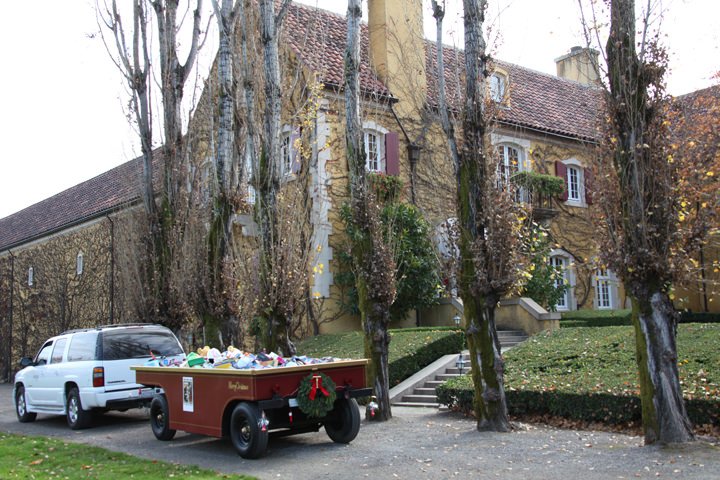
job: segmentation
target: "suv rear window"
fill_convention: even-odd
[[[184,352],[171,331],[145,330],[127,330],[113,331],[107,331],[102,333],[102,344],[103,360],[117,360],[135,358],[143,358],[148,357],[152,354],[156,356],[161,356],[178,355]]]

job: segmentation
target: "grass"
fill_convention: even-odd
[[[250,480],[256,477],[222,474],[194,466],[180,465],[141,459],[121,453],[113,452],[100,448],[42,437],[24,436],[0,433],[0,479],[82,479],[125,480],[133,478],[148,480],[176,478],[181,479],[207,479]]]
[[[532,337],[506,354],[506,384],[509,389],[530,389],[544,391],[560,390],[578,393],[609,393],[615,395],[638,395],[639,391],[633,327],[615,326],[603,328],[569,328]],[[717,339],[720,335],[720,325],[710,324],[687,324],[679,326],[677,339],[679,372],[685,399],[704,399],[720,401],[720,353],[717,348]]]
[[[518,416],[537,415],[608,424],[634,424],[640,420],[639,384],[635,354],[634,332],[631,326],[597,328],[566,328],[538,335],[506,353],[505,387],[510,413]],[[715,432],[720,427],[720,354],[716,346],[720,324],[680,324],[678,330],[678,370],[688,415],[697,428]],[[464,413],[472,411],[472,381],[468,375],[448,381],[437,389],[439,400]]]

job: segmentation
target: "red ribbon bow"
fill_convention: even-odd
[[[329,392],[322,386],[322,376],[313,376],[312,378],[315,382],[310,391],[307,397],[311,400],[314,400],[316,396],[318,388],[327,398],[329,396]]]

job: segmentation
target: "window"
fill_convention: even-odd
[[[567,174],[568,178],[567,182],[568,200],[570,201],[581,202],[580,191],[580,181],[581,173],[579,168],[570,165],[567,169]]]
[[[34,284],[34,270],[32,266],[28,268],[28,286],[33,286]]]
[[[61,363],[62,361],[66,343],[67,343],[67,338],[61,338],[56,341],[53,349],[50,363],[54,364],[57,363]]]
[[[256,201],[256,193],[255,189],[253,185],[254,178],[254,168],[252,158],[252,153],[250,149],[246,149],[245,168],[246,174],[247,190],[247,200],[249,204],[254,205]]]
[[[72,336],[67,360],[68,362],[77,361],[83,361],[94,360],[96,357],[97,333],[93,332],[88,332],[86,333],[77,333]]]
[[[555,288],[569,284],[567,277],[568,265],[568,258],[561,256],[552,256],[550,260],[552,266],[558,269],[563,274],[555,279]],[[558,301],[556,306],[557,310],[569,310],[569,288],[567,288],[562,296]]]
[[[364,144],[366,159],[366,170],[373,172],[385,172],[383,145],[384,147],[384,136],[381,132],[373,130],[364,130]]]
[[[506,80],[506,76],[500,73],[495,73],[491,75],[489,80],[490,86],[490,95],[493,100],[498,103],[502,103],[505,98],[507,81]]]
[[[515,147],[508,145],[501,145],[497,147],[498,159],[498,182],[502,185],[508,184],[512,176],[520,171],[521,160],[520,155],[520,151]]]
[[[614,299],[615,279],[613,274],[610,270],[604,269],[598,269],[596,272],[596,281],[595,285],[596,303],[598,309],[610,309],[614,308]]]
[[[281,175],[286,175],[291,173],[292,159],[292,153],[291,136],[288,132],[288,134],[283,135],[281,142],[281,149],[280,153],[281,163],[281,172],[280,170]]]
[[[563,193],[562,200],[573,206],[585,207],[593,203],[591,194],[592,186],[592,171],[584,168],[578,160],[572,158],[564,161],[557,161],[555,165],[556,175],[563,178],[565,182],[565,192]]]
[[[43,365],[47,364],[50,359],[51,355],[52,347],[52,340],[44,345],[37,355],[34,362],[38,365]]]
[[[84,267],[84,256],[81,250],[77,255],[76,260],[76,274],[78,275],[82,275]]]

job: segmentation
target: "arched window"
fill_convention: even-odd
[[[34,284],[34,269],[31,265],[28,270],[28,286],[33,286]]]
[[[84,256],[82,251],[81,251],[77,253],[76,262],[76,274],[78,275],[82,275],[84,268]]]

